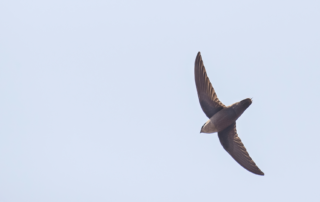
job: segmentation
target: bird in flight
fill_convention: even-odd
[[[241,140],[238,136],[236,129],[236,121],[247,108],[251,105],[252,101],[250,98],[245,99],[239,102],[233,104],[229,106],[226,106],[220,102],[212,85],[207,75],[202,59],[200,52],[197,55],[195,62],[195,79],[198,96],[201,107],[203,111],[209,119],[202,127],[200,133],[211,133],[218,132],[218,136],[221,143],[223,147],[233,158],[236,161],[243,167],[249,171],[255,174],[260,175],[265,175],[258,167],[249,155]]]

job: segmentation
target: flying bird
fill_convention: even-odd
[[[233,104],[229,106],[226,106],[220,102],[212,85],[207,75],[202,59],[200,52],[197,55],[195,62],[195,79],[198,96],[201,107],[203,111],[209,119],[202,127],[200,133],[213,133],[217,132],[220,142],[225,150],[232,156],[234,160],[238,162],[242,167],[255,174],[260,175],[265,175],[258,167],[249,155],[241,140],[238,136],[236,129],[236,121],[242,114],[252,103],[252,99],[248,98],[241,101]]]

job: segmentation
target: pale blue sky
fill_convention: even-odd
[[[162,202],[262,201],[319,201],[320,162],[319,158],[320,48],[320,1],[233,1],[120,1],[34,1],[13,1],[0,1],[0,168],[0,202]],[[241,168],[223,149],[216,134],[199,134],[200,128],[207,119],[199,106],[194,79],[194,62],[197,51],[201,51],[208,75],[221,101],[227,105],[253,96],[253,103],[237,121],[238,133],[252,158],[265,174],[262,178]]]

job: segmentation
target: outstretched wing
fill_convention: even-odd
[[[219,111],[225,107],[219,100],[214,89],[211,84],[206,72],[201,56],[200,52],[198,52],[195,62],[195,79],[199,100],[202,109],[208,118],[211,118],[215,113]]]
[[[218,135],[221,143],[225,150],[243,167],[249,171],[255,174],[260,175],[264,175],[264,173],[259,169],[255,163],[251,158],[246,150],[246,149],[238,136],[236,129],[236,124],[235,122],[220,132],[218,132]]]

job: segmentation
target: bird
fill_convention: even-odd
[[[241,101],[233,104],[229,106],[225,106],[218,98],[216,93],[207,75],[205,67],[200,52],[198,52],[195,62],[195,80],[197,92],[201,108],[206,115],[210,119],[201,127],[200,133],[213,133],[217,132],[220,142],[223,147],[231,156],[235,161],[239,163],[242,167],[251,172],[258,175],[264,175],[264,174],[255,163],[249,155],[237,133],[236,126],[236,121],[242,114],[252,103],[252,99],[248,98]]]

